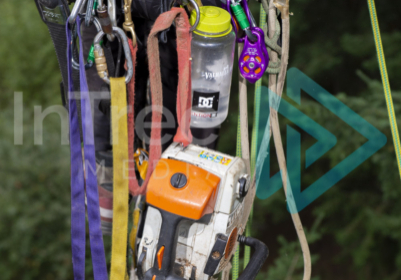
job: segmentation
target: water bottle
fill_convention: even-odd
[[[226,10],[216,7],[208,6],[200,7],[200,21],[196,28],[192,34],[191,54],[192,58],[192,98],[191,127],[198,128],[206,128],[215,127],[221,124],[226,118],[228,113],[229,101],[235,46],[235,34],[232,28],[230,15]],[[193,25],[196,19],[196,12],[193,11],[190,18],[190,23]]]

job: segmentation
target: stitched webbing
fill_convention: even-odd
[[[128,164],[129,172],[128,177],[129,175],[129,187],[130,193],[134,196],[140,195],[145,193],[146,185],[144,184],[140,187],[137,180],[135,172],[134,147],[135,129],[134,114],[135,92],[135,74],[127,85],[128,93],[128,155],[129,159]],[[136,60],[137,46],[133,47],[132,39],[129,39],[129,43],[133,64],[134,70],[135,68]],[[151,146],[152,149],[155,146]]]
[[[112,140],[113,138],[113,221],[112,244],[111,273],[111,280],[116,279],[123,280],[126,275],[126,253],[128,225],[128,202],[129,198],[128,177],[124,166],[128,161],[128,143],[127,120],[127,107],[126,92],[125,77],[119,78],[110,78],[111,100]]]
[[[161,79],[158,35],[158,33],[170,27],[175,20],[177,39],[178,69],[179,77],[177,91],[177,110],[178,128],[173,141],[181,143],[185,146],[192,142],[192,135],[190,130],[191,106],[191,35],[189,31],[190,25],[185,10],[181,8],[172,8],[171,10],[160,15],[157,19],[150,33],[148,40],[148,54],[150,78],[150,84],[153,101],[154,95],[158,99],[162,100],[162,84]],[[150,170],[148,170],[148,176],[153,169],[154,163],[150,160]],[[152,117],[152,130],[154,125]]]
[[[86,189],[87,210],[94,279],[97,280],[106,280],[108,279],[100,217],[98,189],[97,183],[96,166],[92,117],[91,106],[85,72],[82,41],[80,33],[80,20],[78,16],[76,20],[80,46],[79,58],[80,72],[81,109],[82,121],[83,147],[82,153],[80,135],[77,103],[74,94],[74,87],[72,77],[71,56],[72,58],[71,43],[71,31],[67,20],[66,28],[67,38],[67,57],[68,79],[69,103],[70,136],[71,158],[71,233],[72,255],[74,278],[76,280],[81,280],[85,279],[85,241],[86,237],[85,228],[85,191]]]

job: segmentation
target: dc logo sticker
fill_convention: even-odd
[[[215,97],[204,98],[206,97],[199,97],[199,101],[198,106],[200,108],[212,108],[213,106],[213,98]]]

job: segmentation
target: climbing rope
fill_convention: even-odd
[[[257,159],[257,163],[252,180],[252,187],[256,184],[267,152],[266,151],[267,146],[270,141],[272,131],[276,148],[277,156],[282,176],[283,186],[293,222],[298,236],[303,254],[304,262],[304,280],[309,280],[311,276],[311,261],[309,248],[303,227],[298,213],[296,207],[287,173],[287,169],[285,157],[278,120],[278,110],[284,86],[288,62],[289,48],[289,0],[284,1],[270,0],[269,4],[266,0],[262,0],[262,7],[269,16],[269,25],[266,29],[269,37],[273,40],[277,33],[276,25],[277,14],[277,10],[281,11],[283,25],[282,34],[282,47],[280,68],[279,75],[272,73],[269,76],[269,92],[270,114],[265,130],[261,148]],[[277,63],[279,54],[273,52],[270,62]]]
[[[304,265],[304,271],[303,280],[309,280],[311,277],[311,259],[309,247],[299,214],[297,210],[288,176],[287,165],[279,126],[278,113],[278,106],[274,106],[277,104],[270,104],[270,119],[276,152],[282,177],[283,187],[293,223],[299,240],[303,255]],[[290,30],[289,7],[289,0],[282,1],[272,0],[271,1],[269,6],[274,5],[276,9],[281,10],[282,26],[282,45],[281,68],[279,75],[277,77],[277,81],[269,94],[277,95],[281,99],[284,87],[289,55]],[[276,78],[274,75],[274,81]]]
[[[239,273],[239,266],[240,250],[240,246],[238,246],[234,256],[233,258],[232,273],[232,279],[234,280],[238,279]],[[240,120],[240,116],[238,116],[237,134],[236,145],[236,155],[237,157],[241,157],[242,153],[241,148],[241,131]]]
[[[259,26],[264,29],[265,36],[264,40],[269,53],[269,56],[272,57],[272,52],[277,53],[277,61],[270,61],[265,73],[272,74],[276,74],[280,73],[281,67],[281,61],[278,57],[281,55],[282,51],[281,47],[277,43],[281,33],[280,25],[276,15],[275,20],[275,30],[273,38],[269,38],[268,33],[268,25],[266,22],[266,15],[269,6],[266,0],[263,0],[260,6],[260,18]],[[262,80],[261,79],[257,81],[255,87],[254,118],[252,134],[252,145],[250,165],[249,168],[250,174],[254,174],[257,154],[258,125],[259,121],[260,110],[259,106],[260,102]],[[238,247],[233,259],[232,280],[237,280],[239,273],[239,265],[240,249]],[[237,156],[243,157],[241,146],[241,135],[241,130],[240,119],[238,120],[237,141]],[[251,233],[251,225],[253,214],[253,205],[251,207],[248,224],[246,228],[245,235],[250,237]],[[251,251],[246,245],[244,255],[244,260],[243,267],[245,268],[249,262]],[[240,101],[240,105],[244,106],[244,101]],[[240,81],[240,87],[242,85]],[[246,137],[243,134],[242,137]]]
[[[252,175],[255,169],[255,167],[257,154],[258,134],[258,126],[260,118],[260,107],[261,93],[262,79],[259,79],[255,84],[254,108],[254,116],[252,134],[251,157],[251,173]],[[260,7],[260,21],[259,26],[263,28],[266,26],[266,13],[261,4]]]
[[[254,111],[253,122],[251,150],[251,174],[254,174],[258,147],[258,133],[259,129],[258,126],[260,118],[260,107],[261,93],[262,79],[260,79],[255,83],[254,104]],[[266,13],[264,9],[262,3],[260,6],[260,10],[259,27],[264,28],[265,36],[265,42],[267,46],[266,37],[270,43],[270,38],[268,38],[266,28],[267,28],[266,19]],[[253,216],[253,206],[250,215],[248,224],[246,228],[246,236],[251,236],[251,232]],[[251,251],[249,247],[245,247],[244,260],[244,269],[249,262],[250,258]],[[281,48],[278,46],[280,49],[279,51],[281,52]],[[280,26],[278,23],[278,29]],[[275,41],[277,42],[278,37]]]
[[[239,119],[237,135],[237,156],[241,157],[244,161],[246,166],[247,173],[250,174],[250,151],[249,147],[248,124],[247,101],[247,83],[245,78],[244,78],[239,71]],[[233,271],[233,279],[238,279],[239,263],[239,253],[240,255],[239,246],[234,257],[235,260],[233,266],[233,270],[235,273],[235,275]],[[252,205],[249,205],[249,209],[244,211],[244,216],[249,217],[251,210]],[[238,46],[238,52],[239,56],[242,53],[244,44],[240,43]],[[251,203],[253,205],[253,199]]]
[[[280,56],[282,53],[282,49],[277,43],[281,33],[281,28],[280,24],[278,20],[278,16],[281,12],[279,10],[277,16],[275,19],[275,30],[274,34],[272,38],[269,37],[268,26],[266,22],[266,14],[268,13],[269,5],[268,0],[262,0],[260,10],[260,24],[259,26],[263,29],[264,33],[264,40],[268,51],[269,57],[272,57],[272,52],[276,52]],[[268,66],[265,73],[272,74],[279,74],[281,67],[281,60],[279,57],[276,61],[270,61]],[[264,13],[264,22],[261,21]]]
[[[387,70],[383,48],[379,26],[376,10],[375,4],[375,0],[368,0],[368,4],[374,36],[377,53],[380,70],[382,79],[387,108],[389,116],[390,123],[393,140],[395,148],[398,166],[400,176],[401,178],[401,147],[399,134],[397,124],[396,118],[393,105],[393,101]]]

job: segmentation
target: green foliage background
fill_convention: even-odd
[[[366,1],[336,1],[301,0],[292,2],[290,67],[297,67],[388,136],[387,145],[300,213],[305,225],[314,260],[313,279],[381,279],[390,280],[401,279],[401,190],[377,61]],[[46,118],[44,124],[44,145],[34,145],[33,107],[60,104],[59,82],[61,78],[50,38],[46,27],[41,21],[33,1],[16,1],[0,1],[0,39],[0,171],[0,277],[5,280],[18,279],[72,279],[70,244],[69,152],[68,146],[60,145],[60,120],[55,114]],[[291,220],[286,208],[284,194],[280,191],[268,199],[256,201],[252,232],[269,246],[271,253],[258,279],[302,279],[302,256]],[[302,186],[305,188],[363,144],[366,140],[314,101],[303,96],[302,104],[298,108],[334,134],[338,140],[337,145],[320,160],[302,173]],[[399,49],[401,42],[400,20],[401,2],[387,0],[377,2],[377,8],[394,100],[395,111],[400,117],[401,83],[401,53]],[[224,153],[235,154],[236,127],[238,102],[236,82],[234,78],[229,117],[223,125],[219,147]],[[24,145],[14,146],[13,118],[13,92],[24,92]],[[315,141],[307,135],[302,134],[302,150],[306,150]],[[253,86],[248,86],[250,110],[253,106]],[[297,127],[283,118],[280,120],[284,136],[286,124]],[[258,16],[259,5],[253,1],[254,16]],[[88,279],[92,279],[90,260],[87,264]],[[272,156],[272,173],[278,170],[277,164]]]

